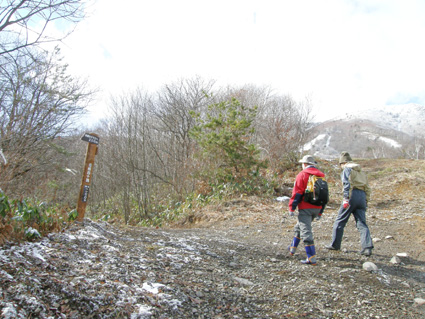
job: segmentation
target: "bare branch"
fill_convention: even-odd
[[[43,43],[62,40],[72,33],[73,29],[59,38],[55,38],[49,37],[46,33],[47,26],[52,22],[59,20],[67,21],[72,25],[76,25],[85,17],[84,12],[84,5],[88,0],[12,0],[6,2],[2,0],[0,8],[0,55],[4,55],[16,51],[33,46],[37,46]],[[37,24],[41,26],[38,28],[30,27]]]

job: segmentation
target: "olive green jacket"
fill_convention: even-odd
[[[354,188],[365,191],[366,196],[366,200],[369,201],[370,197],[370,189],[368,185],[368,179],[366,174],[361,169],[360,165],[353,162],[348,162],[345,166],[341,174],[341,178],[343,185],[343,192],[344,198],[351,198],[351,193]]]

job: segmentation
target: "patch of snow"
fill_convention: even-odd
[[[39,232],[35,229],[31,227],[30,226],[27,230],[26,228],[25,235],[31,238],[41,238],[41,236]]]
[[[32,256],[41,260],[44,262],[46,262],[45,258],[41,255],[39,249],[41,248],[39,244],[35,244],[27,247],[30,251]]]
[[[159,292],[159,288],[165,287],[165,285],[158,283],[143,283],[142,289],[147,291],[153,294],[158,294]]]
[[[319,135],[309,142],[307,143],[303,146],[303,150],[306,151],[311,150],[316,143],[317,142],[324,139],[326,136],[326,134],[319,134]],[[329,140],[328,141],[329,143]]]
[[[403,146],[396,141],[392,139],[384,137],[380,136],[382,137],[379,137],[379,139],[395,148],[399,148]]]
[[[96,229],[90,226],[87,226],[86,229],[83,229],[78,232],[77,237],[79,239],[93,240],[101,238],[104,238]]]
[[[329,136],[327,142],[326,143],[326,147],[329,147],[330,145],[330,143],[332,136]]]
[[[131,315],[131,319],[148,318],[152,316],[152,311],[151,313],[152,307],[144,305],[135,305],[140,307],[137,314],[133,314]]]
[[[9,262],[9,257],[5,255],[4,251],[2,250],[0,250],[0,261],[5,263],[8,262]]]
[[[391,146],[391,147],[398,148],[402,147],[403,146],[396,141],[392,139],[374,134],[369,132],[363,132],[360,134],[366,137],[370,140],[378,140],[383,142]]]
[[[18,314],[16,309],[13,304],[9,303],[6,303],[6,306],[3,308],[2,313],[2,318],[7,319],[12,319],[17,318],[17,316]]]
[[[103,245],[104,250],[107,251],[112,252],[119,251],[118,249],[112,246],[108,245]]]
[[[288,196],[283,196],[281,197],[277,197],[276,200],[280,202],[286,201],[290,199]]]
[[[63,235],[69,238],[68,239],[72,241],[72,240],[76,240],[77,238],[77,237],[71,234],[66,233],[66,234]]]
[[[163,294],[161,294],[164,299],[162,300],[169,305],[174,309],[176,309],[182,305],[182,302],[180,300],[174,299],[168,299],[172,296],[164,294]]]
[[[187,243],[186,239],[180,238],[178,238],[177,240],[180,244],[181,242],[181,247],[186,249],[187,250],[192,251],[196,251],[196,249],[194,247]]]
[[[2,269],[0,271],[0,275],[4,276],[5,277],[10,280],[13,280],[13,276],[12,276],[8,273]]]

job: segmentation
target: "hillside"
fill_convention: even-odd
[[[368,212],[368,222],[375,244],[374,254],[369,258],[359,255],[359,236],[352,220],[347,224],[342,252],[329,252],[322,247],[330,241],[332,226],[340,200],[339,171],[335,161],[322,161],[320,167],[327,173],[331,186],[331,202],[322,220],[314,223],[314,229],[319,266],[307,266],[299,263],[305,256],[301,248],[296,256],[290,257],[286,252],[296,220],[286,214],[287,202],[279,202],[274,198],[240,197],[203,207],[175,225],[160,229],[120,227],[105,223],[85,220],[83,224],[76,223],[64,232],[50,235],[40,242],[3,246],[0,251],[0,305],[4,318],[250,318],[423,318],[425,314],[425,240],[422,235],[425,230],[424,196],[425,186],[425,161],[388,160],[358,160],[368,174],[373,192]],[[282,176],[283,191],[291,184],[297,171],[287,171]],[[368,260],[379,268],[375,271],[365,271],[362,266]]]
[[[424,136],[423,129],[423,125],[425,118],[425,106],[412,103],[411,104],[397,105],[389,105],[382,108],[372,108],[358,112],[350,112],[342,119],[359,119],[368,120],[374,122],[379,126],[383,128],[395,130],[413,136],[421,135]]]
[[[343,150],[349,147],[352,154],[359,157],[366,158],[423,158],[423,150],[425,146],[424,134],[422,128],[425,118],[425,107],[414,104],[405,105],[389,106],[383,108],[371,109],[348,113],[343,117],[336,118],[325,122],[315,124],[310,133],[311,139],[304,147],[304,150],[323,158],[334,158]]]

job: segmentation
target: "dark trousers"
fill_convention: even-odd
[[[341,206],[338,212],[338,215],[335,221],[333,226],[332,239],[332,246],[336,249],[340,249],[344,231],[344,229],[352,213],[353,217],[354,216],[357,228],[360,234],[361,247],[364,249],[368,248],[372,249],[373,245],[369,229],[366,222],[366,195],[364,191],[356,189],[353,189],[349,203],[349,207],[345,209]]]

